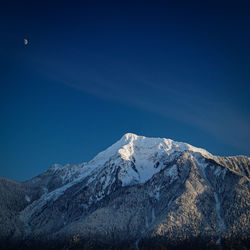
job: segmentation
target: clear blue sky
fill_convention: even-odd
[[[0,26],[1,30],[0,51],[1,74],[0,83],[0,176],[20,180],[26,180],[44,171],[54,163],[77,163],[89,160],[99,152],[118,140],[125,132],[132,132],[140,135],[170,138],[204,148],[216,155],[250,154],[250,22],[248,1],[231,4],[224,1],[197,1],[190,3],[171,1],[85,1],[81,4],[61,1],[34,1],[30,2],[20,1],[1,4]],[[24,46],[24,38],[28,38],[29,44]]]

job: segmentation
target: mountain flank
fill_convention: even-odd
[[[250,212],[249,173],[250,158],[246,156],[237,156],[229,157],[215,156],[203,149],[197,148],[188,144],[163,138],[149,138],[128,133],[117,142],[88,162],[74,165],[68,164],[63,166],[58,164],[53,165],[45,172],[25,182],[16,182],[0,177],[0,249],[6,249],[250,249]]]

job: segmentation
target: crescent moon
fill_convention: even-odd
[[[28,40],[26,39],[24,39],[24,45],[27,45],[28,44]]]

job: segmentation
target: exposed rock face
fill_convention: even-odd
[[[245,156],[227,157],[214,156],[206,151],[187,144],[159,138],[148,138],[131,134],[125,134],[120,140],[105,151],[100,153],[90,162],[77,165],[53,165],[47,172],[24,183],[13,182],[5,179],[0,179],[0,192],[1,196],[0,205],[0,235],[2,243],[5,247],[24,248],[44,248],[55,247],[98,249],[96,248],[143,249],[153,249],[181,247],[186,249],[195,247],[210,248],[248,248],[250,235],[250,212],[249,173],[250,158]]]

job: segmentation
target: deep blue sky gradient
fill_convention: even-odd
[[[195,146],[203,147],[214,154],[223,155],[250,154],[250,25],[249,6],[247,1],[232,4],[218,1],[207,3],[200,1],[190,3],[171,1],[113,1],[86,1],[82,3],[46,1],[12,2],[3,5],[0,21],[1,34],[0,47],[1,70],[0,90],[0,175],[17,180],[25,180],[45,171],[52,163],[76,163],[87,161],[116,141],[126,132],[133,132],[144,136],[164,137],[187,142]],[[29,44],[24,47],[23,38],[29,39]]]

